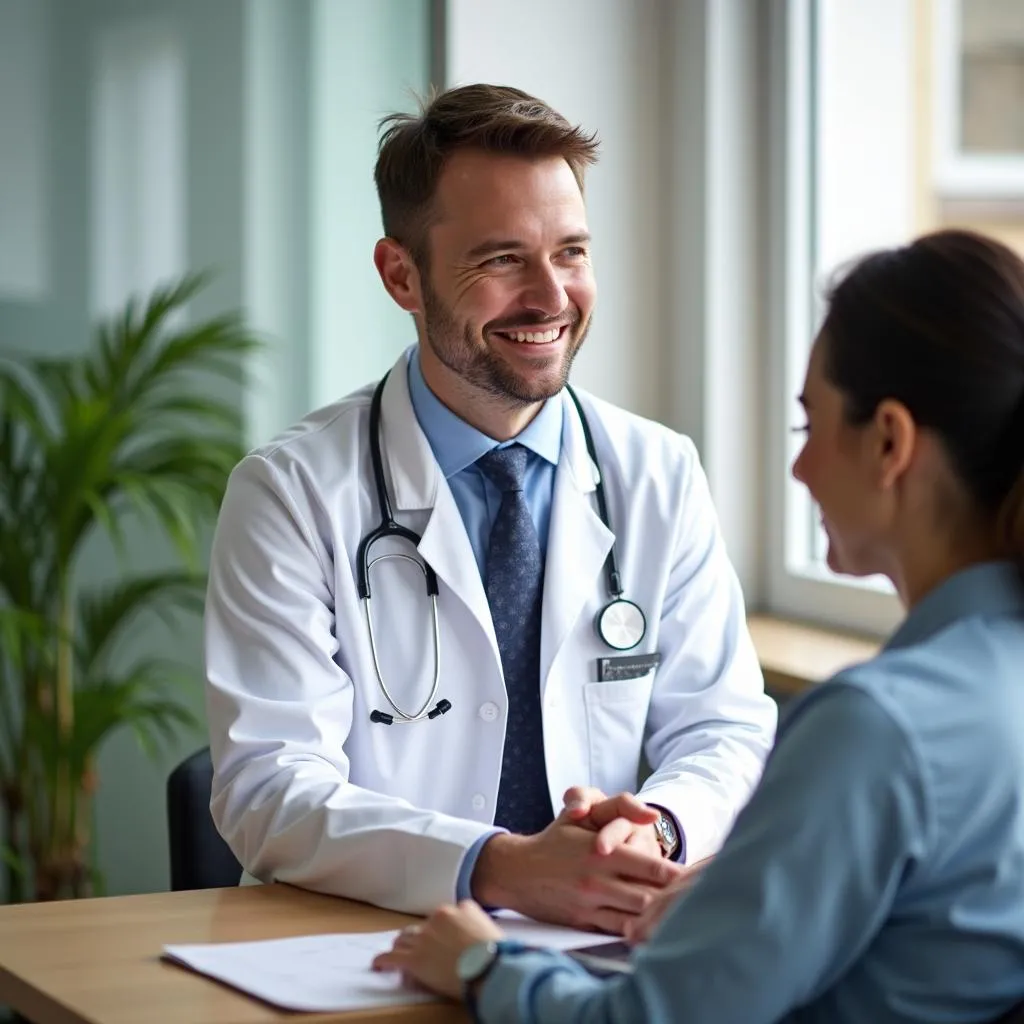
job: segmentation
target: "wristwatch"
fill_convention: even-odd
[[[485,979],[501,954],[523,952],[529,948],[522,943],[514,940],[503,939],[477,942],[467,948],[459,955],[456,965],[456,974],[462,986],[465,1000],[475,1020],[477,1016],[476,1007],[477,984]]]
[[[482,979],[492,967],[500,952],[499,943],[494,940],[475,942],[469,946],[459,955],[456,966],[457,977],[465,988]]]
[[[680,840],[674,820],[666,812],[661,811],[659,818],[653,823],[656,836],[664,857],[670,859],[674,858],[680,849]]]

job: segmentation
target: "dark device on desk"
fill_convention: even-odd
[[[634,949],[622,940],[613,940],[592,945],[565,950],[566,954],[577,961],[591,973],[601,976],[608,976],[633,972],[631,956]]]

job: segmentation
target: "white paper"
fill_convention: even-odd
[[[391,949],[397,930],[382,932],[316,935],[250,942],[164,946],[165,957],[282,1008],[303,1011],[334,1012],[424,1002],[438,997],[405,986],[398,972],[375,973],[370,966],[375,955]],[[564,949],[601,942],[602,936],[532,921],[503,911],[497,921],[507,936],[530,945]]]
[[[511,911],[501,910],[495,916],[496,922],[508,938],[516,940],[526,945],[564,950],[613,940],[620,937],[600,933],[577,930],[532,920]]]

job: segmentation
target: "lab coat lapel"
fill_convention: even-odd
[[[605,560],[615,538],[598,515],[593,495],[599,471],[589,456],[579,416],[567,392],[563,392],[563,425],[562,450],[556,472],[548,541],[543,604],[541,654],[541,684],[543,692],[550,671],[587,601],[592,598],[596,587],[604,587],[602,573]]]
[[[468,609],[488,637],[496,658],[500,660],[490,612],[483,583],[461,514],[416,417],[408,391],[407,355],[403,354],[389,376],[382,397],[381,434],[396,514],[411,511],[429,511],[429,518],[418,549],[423,559],[432,567],[438,578]]]
[[[487,636],[496,660],[500,660],[491,614],[483,583],[461,514],[446,480],[440,478],[435,503],[419,547],[420,554],[433,568],[439,579],[443,581],[466,606]]]

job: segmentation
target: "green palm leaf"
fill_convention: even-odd
[[[52,624],[46,617],[28,609],[12,606],[0,607],[0,649],[15,668],[19,667],[22,663],[24,651],[49,642],[53,636]]]
[[[37,441],[45,441],[53,437],[48,412],[48,400],[53,400],[39,386],[45,383],[40,377],[35,390],[26,383],[26,368],[15,363],[12,357],[8,357],[0,362],[0,409]],[[28,376],[34,368],[34,361],[23,360],[28,364]]]
[[[160,422],[161,429],[176,432],[182,423],[194,425],[205,420],[211,429],[223,431],[229,440],[236,440],[244,431],[244,417],[240,411],[227,405],[212,405],[204,398],[174,393],[163,395],[153,391],[140,406],[140,412],[151,422]]]
[[[24,860],[13,847],[5,843],[0,843],[0,863],[2,863],[17,874],[23,876],[27,873],[26,865]]]
[[[26,704],[33,694],[23,686],[14,686],[14,680],[19,676],[25,680],[53,638],[51,627],[47,619],[35,613],[16,607],[0,607],[0,652],[4,653],[0,661],[0,778],[10,777],[14,770],[15,749],[18,745],[18,733],[24,724]]]
[[[166,659],[149,658],[139,660],[126,672],[77,691],[75,697],[75,728],[68,755],[76,770],[82,771],[101,743],[113,730],[127,726],[134,732],[144,752],[155,757],[184,731],[198,729],[200,724],[194,713],[170,694],[196,680],[185,667]]]
[[[128,301],[121,314],[97,327],[93,346],[81,356],[42,359],[29,355],[0,354],[0,785],[17,787],[15,803],[24,807],[15,857],[48,858],[47,864],[81,861],[81,822],[75,807],[89,808],[79,797],[99,745],[118,728],[131,730],[150,754],[197,724],[184,693],[194,691],[197,673],[175,663],[146,656],[123,668],[124,641],[143,615],[172,628],[201,609],[205,581],[201,573],[203,528],[216,514],[230,473],[242,456],[243,419],[235,401],[219,397],[212,386],[218,376],[241,382],[245,357],[258,343],[234,313],[189,323],[186,307],[207,281],[204,275],[192,275],[155,290],[145,301]],[[138,520],[149,527],[152,540],[169,539],[181,565],[142,573],[130,571],[130,540]],[[81,552],[95,534],[106,534],[114,544],[122,571],[111,583],[83,588]]]
[[[79,596],[78,607],[78,663],[83,685],[95,685],[94,675],[107,671],[111,656],[127,630],[145,613],[154,614],[172,629],[177,625],[176,614],[183,612],[197,614],[202,612],[205,576],[180,570],[168,570],[126,578]]]

